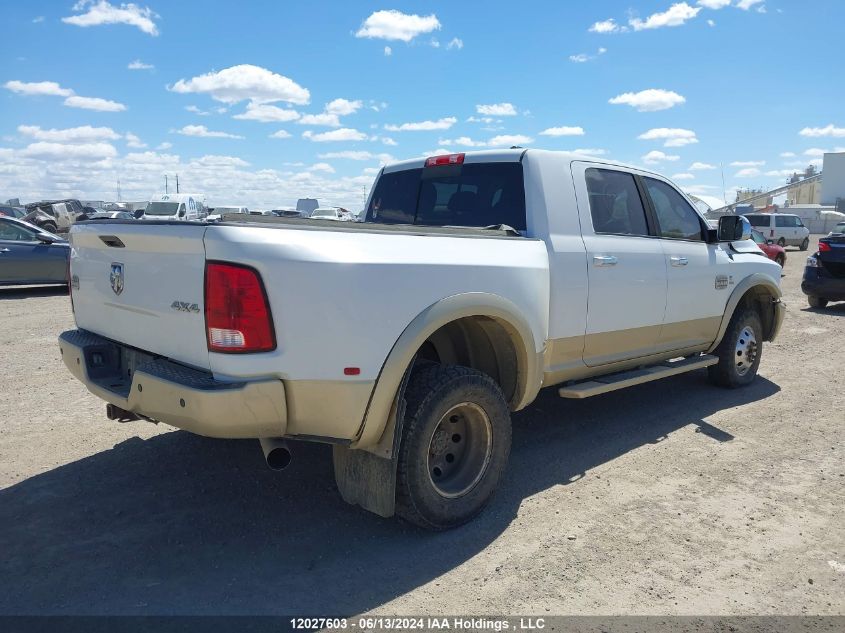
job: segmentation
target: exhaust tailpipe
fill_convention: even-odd
[[[260,438],[259,440],[267,464],[270,469],[277,471],[283,470],[291,463],[292,455],[288,444],[284,439],[278,438]]]

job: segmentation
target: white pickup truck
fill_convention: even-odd
[[[416,159],[385,166],[373,186],[363,223],[275,218],[225,218],[220,222],[79,222],[71,232],[71,298],[78,329],[62,333],[59,342],[65,365],[89,390],[107,402],[110,419],[143,419],[218,438],[260,438],[269,465],[282,468],[291,458],[284,438],[332,443],[337,484],[344,499],[386,517],[396,514],[430,529],[445,529],[472,519],[488,502],[505,468],[511,441],[510,412],[529,406],[541,388],[557,385],[563,398],[583,398],[706,366],[713,382],[728,387],[742,386],[755,379],[764,341],[774,340],[783,319],[779,265],[760,255],[746,219],[729,215],[713,230],[671,181],[647,171],[560,152],[514,149]]]

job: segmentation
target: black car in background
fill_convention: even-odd
[[[818,252],[807,258],[807,262],[802,280],[801,289],[808,297],[809,306],[816,308],[824,308],[830,301],[845,301],[845,233],[834,233],[820,239]]]
[[[0,216],[0,285],[59,284],[67,284],[67,276],[70,247],[66,240],[21,220],[5,216]]]

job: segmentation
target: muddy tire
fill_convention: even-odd
[[[41,228],[45,231],[55,234],[57,233],[57,227],[54,223],[50,222],[46,222],[39,228]]]
[[[828,303],[827,299],[815,296],[808,295],[808,302],[809,306],[813,308],[822,309],[826,307]]]
[[[777,244],[783,248],[785,248],[786,245],[785,238],[782,237],[777,240]]]
[[[430,530],[445,530],[468,522],[481,512],[493,494],[506,467],[511,445],[511,420],[507,403],[498,385],[486,374],[461,366],[426,363],[414,370],[406,391],[406,409],[397,464],[396,513],[407,521]]]
[[[746,306],[737,309],[732,317],[724,336],[714,353],[719,359],[718,363],[708,367],[709,378],[715,384],[729,388],[736,388],[750,384],[756,376],[762,354],[763,336],[762,322],[757,311]]]
[[[809,244],[809,239],[805,238],[802,242],[800,246],[800,251],[804,251],[808,250]]]

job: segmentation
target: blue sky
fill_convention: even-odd
[[[845,22],[845,4],[839,0],[687,0],[627,0],[623,2],[395,2],[139,2],[131,4],[96,2],[3,2],[0,12],[6,35],[0,79],[0,197],[28,200],[56,196],[114,200],[119,177],[124,199],[145,199],[164,190],[164,174],[179,175],[184,189],[208,194],[210,204],[243,204],[263,208],[293,205],[297,197],[318,196],[323,203],[359,208],[381,161],[510,144],[551,149],[586,150],[673,176],[686,191],[722,198],[722,167],[730,201],[736,188],[773,186],[845,142],[845,85],[842,81],[841,27]]]

